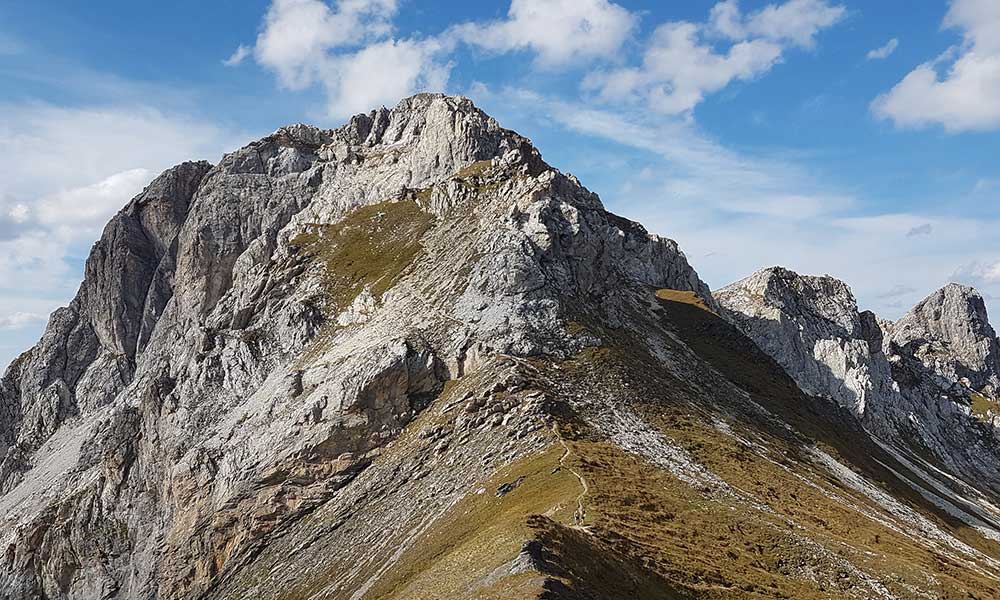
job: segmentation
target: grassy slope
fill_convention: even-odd
[[[883,514],[869,499],[847,488],[808,458],[804,448],[815,443],[971,545],[997,558],[1000,548],[933,508],[883,466],[906,472],[873,444],[856,423],[836,408],[805,397],[777,365],[690,293],[662,290],[657,293],[662,320],[654,325],[677,336],[698,358],[684,378],[668,372],[623,332],[599,332],[607,344],[559,365],[536,361],[549,380],[534,382],[554,395],[553,415],[561,443],[509,465],[473,489],[415,540],[369,590],[365,598],[549,598],[553,599],[808,598],[865,597],[859,573],[874,575],[897,597],[1000,598],[1000,586],[968,563],[955,561],[863,514]],[[325,264],[333,302],[341,308],[367,285],[376,297],[393,285],[421,252],[418,240],[434,224],[414,203],[402,202],[361,208],[340,223],[300,235],[292,242]],[[766,509],[715,497],[607,441],[564,401],[567,395],[623,403],[734,488]],[[746,402],[733,396],[736,387],[795,429],[795,433],[748,410]],[[286,598],[305,598],[324,587],[321,579],[287,589]],[[585,503],[587,530],[571,526],[578,499]],[[724,420],[735,434],[761,445],[753,450],[716,426]],[[498,486],[520,480],[518,487],[498,497]],[[582,317],[571,328],[600,330]],[[719,374],[732,385],[711,388]],[[576,473],[585,478],[589,489],[584,497]],[[378,245],[387,237],[397,240],[391,248]],[[516,558],[528,547],[531,561]],[[395,236],[375,235],[391,229]]]

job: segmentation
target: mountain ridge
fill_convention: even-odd
[[[783,329],[774,349],[703,283],[676,244],[605,210],[597,195],[545,163],[529,140],[503,127],[465,99],[425,93],[354,118],[337,130],[291,125],[224,157],[219,164],[185,163],[167,171],[111,221],[92,253],[78,299],[54,315],[40,343],[10,366],[0,389],[0,510],[4,515],[1,598],[500,598],[920,597],[929,594],[995,595],[1000,577],[994,492],[960,480],[971,471],[994,478],[996,462],[958,452],[968,432],[949,433],[945,421],[924,438],[959,456],[936,472],[907,444],[883,447],[877,435],[898,432],[905,418],[865,422],[868,406],[883,407],[882,388],[903,368],[937,391],[917,353],[881,360],[890,344],[878,319],[861,316],[846,285],[827,280],[825,297],[783,272],[799,323],[815,323],[819,312],[842,322],[834,344],[821,326],[815,339],[867,360],[864,403],[836,402],[808,377],[840,352],[817,353]],[[778,346],[797,348],[787,367]],[[770,311],[753,296],[743,308]],[[954,364],[977,367],[962,350]],[[915,385],[908,401],[929,397]],[[958,371],[942,369],[935,375],[949,381]]]

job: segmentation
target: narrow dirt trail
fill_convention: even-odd
[[[580,483],[582,490],[576,499],[577,509],[574,515],[574,528],[589,532],[589,527],[582,525],[586,518],[586,512],[583,501],[586,496],[589,492],[589,486],[586,480],[583,476],[570,466],[566,464],[566,459],[568,458],[571,451],[568,445],[557,432],[554,425],[553,429],[556,434],[558,440],[564,451],[559,460],[560,467],[566,468],[577,478]]]

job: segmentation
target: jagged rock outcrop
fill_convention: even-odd
[[[831,398],[861,417],[865,414],[872,399],[891,396],[893,390],[888,364],[882,352],[881,332],[872,313],[859,312],[855,298],[845,283],[828,276],[817,277],[801,276],[782,267],[761,270],[745,279],[714,292],[714,296],[724,309],[726,316],[787,370],[804,390],[812,394]]]
[[[1000,368],[997,337],[988,321],[982,298],[973,289],[952,283],[930,295],[894,324],[881,319],[869,311],[859,312],[853,295],[845,283],[829,277],[801,276],[784,268],[765,269],[713,293],[727,317],[784,367],[803,389],[832,399],[853,411],[871,432],[903,451],[930,458],[991,497],[1000,491],[1000,444],[991,423]]]
[[[78,299],[53,315],[43,340],[10,367],[0,386],[0,598],[92,599],[281,598],[671,598],[726,594],[745,597],[923,597],[952,592],[988,597],[1000,592],[997,516],[988,503],[941,504],[922,493],[940,481],[861,428],[898,366],[886,354],[899,343],[872,315],[860,314],[845,285],[778,271],[727,297],[754,312],[748,333],[777,341],[760,347],[803,368],[800,387],[748,338],[717,315],[724,311],[675,244],[609,212],[578,180],[547,165],[527,139],[504,128],[466,99],[423,93],[329,131],[295,124],[223,157],[219,164],[189,163],[170,169],[115,217],[92,252]],[[974,367],[972,346],[930,342],[943,372]],[[922,340],[953,333],[924,318]]]
[[[40,343],[15,361],[5,374],[0,392],[0,414],[7,415],[0,422],[0,491],[9,491],[30,463],[29,456],[71,416],[90,413],[109,403],[131,380],[136,367],[136,355],[172,292],[171,265],[175,257],[177,234],[187,215],[191,199],[210,166],[206,163],[184,163],[162,174],[110,221],[86,262],[84,282],[73,302],[53,315]]]
[[[1000,348],[995,331],[989,323],[983,298],[972,288],[952,283],[935,292],[919,303],[903,317],[891,325],[888,342],[896,348],[895,353],[915,358],[928,369],[952,385],[959,382],[965,387],[994,397],[1000,385]]]

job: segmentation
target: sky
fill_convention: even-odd
[[[424,90],[466,95],[506,126],[530,137],[549,163],[580,178],[612,211],[642,222],[651,231],[677,240],[703,279],[715,289],[772,264],[847,281],[863,307],[891,320],[950,280],[976,286],[993,315],[1000,311],[1000,46],[1000,3],[995,0],[501,0],[480,2],[395,0],[177,0],[168,2],[0,1],[0,367],[38,340],[51,310],[68,303],[79,286],[87,253],[108,219],[162,170],[187,159],[211,160],[293,122],[336,128],[350,117]]]

